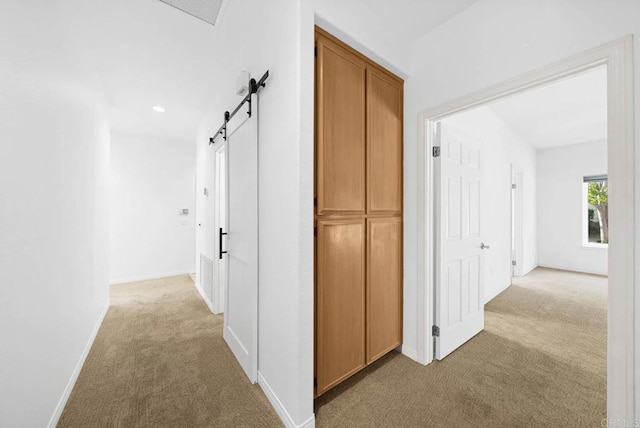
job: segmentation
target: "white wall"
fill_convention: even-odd
[[[56,421],[84,353],[108,303],[108,198],[109,132],[105,105],[82,50],[77,44],[81,31],[77,26],[59,27],[55,24],[70,13],[84,14],[83,2],[40,2],[36,8],[31,2],[4,2],[0,9],[0,208],[0,427],[43,427]]]
[[[258,76],[266,67],[272,70],[271,82],[262,95],[261,139],[260,274],[260,371],[269,381],[294,422],[303,423],[312,413],[313,306],[312,209],[313,167],[313,31],[315,6],[312,0],[297,2],[281,0],[268,7],[243,0],[230,3],[219,29],[220,41],[213,43],[211,51],[225,60],[225,69],[212,70],[211,78],[220,82],[211,111],[198,132],[198,195],[205,181],[203,165],[208,164],[206,140],[220,124],[223,111],[238,102],[229,87],[242,68]],[[405,86],[405,233],[404,246],[405,272],[404,345],[416,350],[416,229],[416,188],[417,118],[418,112],[631,33],[640,31],[640,4],[632,0],[619,0],[614,3],[595,0],[580,1],[526,0],[518,2],[503,0],[480,0],[427,35],[413,46],[413,65]],[[362,44],[392,64],[395,60],[363,39]],[[206,240],[200,233],[197,253],[208,250]],[[282,253],[267,251],[274,242],[281,242]],[[260,19],[250,18],[241,11],[253,10]],[[323,20],[333,21],[330,16],[321,16]],[[636,46],[636,62],[640,58]],[[350,29],[339,28],[348,34]]]
[[[411,67],[411,46],[399,44],[399,39],[396,35],[394,29],[389,21],[375,13],[368,7],[367,0],[352,0],[347,2],[340,0],[313,0],[313,11],[315,15],[315,23],[335,36],[346,42],[353,48],[402,77],[406,76]],[[376,30],[372,31],[372,26],[376,26]]]
[[[584,176],[601,175],[607,174],[607,141],[601,141],[563,146],[538,150],[537,176],[538,184],[538,258],[540,266],[607,275],[608,250],[604,248],[584,247],[583,242],[583,180]]]
[[[195,272],[195,148],[191,141],[187,141],[128,135],[113,133],[111,140],[111,178],[110,271],[111,283],[116,283]],[[189,210],[189,215],[178,214],[183,207]]]
[[[418,41],[413,48],[413,71],[405,86],[405,276],[405,301],[415,301],[416,277],[416,245],[417,211],[414,185],[416,181],[417,125],[416,120],[418,112],[471,93],[630,34],[640,34],[640,3],[635,0],[602,1],[598,0],[523,0],[516,2],[505,0],[480,0]],[[408,345],[416,343],[415,330],[410,331],[416,323],[415,306],[405,307],[405,341]],[[634,47],[634,82],[640,81],[640,45],[636,39]],[[640,175],[636,174],[636,229],[640,234]],[[640,235],[636,235],[636,273],[640,276]],[[635,169],[640,170],[639,134],[636,132]],[[636,317],[637,321],[635,343],[640,346],[640,318]],[[636,85],[634,93],[635,105],[640,105],[640,87]],[[640,410],[640,391],[636,389],[636,408]],[[640,311],[640,293],[636,294],[636,311]],[[635,114],[636,130],[640,122],[640,116]],[[640,371],[635,385],[640,387]]]
[[[209,51],[204,53],[220,58],[219,66],[211,69],[211,81],[217,84],[211,95],[212,103],[198,130],[196,146],[197,160],[197,188],[198,222],[204,225],[197,230],[196,258],[201,252],[213,258],[213,241],[204,229],[212,224],[211,210],[201,210],[202,204],[212,203],[213,198],[204,199],[202,190],[205,185],[211,189],[210,178],[213,165],[213,149],[208,146],[208,140],[222,123],[224,110],[233,109],[240,100],[234,90],[237,74],[244,69],[257,79],[269,68],[271,76],[260,93],[259,128],[259,353],[259,382],[282,417],[291,427],[313,422],[313,150],[313,111],[302,105],[301,98],[313,96],[301,84],[303,70],[313,72],[313,24],[301,26],[303,2],[288,0],[265,2],[235,0],[229,2]],[[301,144],[302,133],[312,142],[309,146]],[[306,62],[301,60],[303,49],[309,53]],[[302,42],[302,30],[306,36]]]
[[[442,128],[452,127],[461,130],[464,134],[472,136],[482,142],[483,160],[481,229],[483,242],[491,247],[484,254],[484,269],[485,302],[489,301],[508,287],[511,283],[511,165],[517,166],[522,173],[523,211],[523,273],[525,274],[536,267],[536,150],[519,136],[513,133],[503,120],[488,107],[482,107],[449,117],[442,121]]]

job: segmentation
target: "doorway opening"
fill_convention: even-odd
[[[607,309],[607,417],[633,419],[633,384],[629,381],[633,376],[631,370],[633,358],[633,312],[632,293],[634,273],[633,244],[633,173],[632,104],[629,96],[632,80],[632,38],[627,37],[480,92],[424,112],[420,116],[419,190],[418,195],[420,237],[418,248],[419,259],[425,260],[424,266],[419,266],[418,285],[418,319],[423,321],[418,323],[418,360],[425,364],[431,363],[436,347],[433,338],[438,339],[437,333],[444,333],[442,329],[433,328],[443,313],[437,308],[444,294],[437,292],[438,270],[443,274],[443,259],[437,256],[437,220],[428,218],[436,206],[438,182],[430,173],[438,168],[432,154],[438,140],[437,123],[459,113],[591,70],[605,66],[607,71],[607,157],[608,183],[616,190],[608,202],[610,208],[609,229],[610,241],[607,258],[609,278]],[[505,244],[509,256],[515,245],[507,230]],[[488,250],[478,256],[478,261],[487,257],[492,243],[478,242]],[[472,187],[469,177],[461,176],[461,189]],[[468,277],[483,268],[469,269],[460,271]],[[457,196],[458,184],[449,186],[447,191]],[[452,206],[462,216],[469,219],[468,212],[460,211],[463,207]],[[507,176],[507,183],[513,184],[511,171]],[[454,274],[452,284],[462,284]],[[463,155],[469,165],[473,164],[471,157]],[[507,276],[511,275],[511,266],[507,266]],[[511,223],[511,215],[507,214],[507,224]],[[454,294],[460,302],[463,294]],[[514,208],[507,206],[506,214]],[[522,214],[528,213],[526,205]],[[488,269],[485,275],[492,275]]]
[[[436,231],[436,261],[435,314],[439,335],[436,339],[435,358],[459,362],[460,356],[448,357],[459,349],[473,359],[492,359],[485,368],[499,372],[507,385],[520,378],[525,386],[511,390],[512,400],[537,390],[532,385],[539,382],[558,390],[570,388],[571,392],[556,398],[556,404],[567,407],[566,416],[580,425],[596,424],[606,418],[607,286],[606,270],[607,248],[584,247],[582,214],[586,212],[585,189],[589,187],[590,207],[589,229],[599,224],[590,220],[601,211],[605,231],[607,210],[606,157],[607,111],[606,68],[597,68],[522,93],[444,118],[436,126],[441,156],[435,157]],[[536,376],[525,370],[521,362],[526,360]],[[495,390],[488,386],[483,392],[493,397]],[[490,340],[493,347],[480,348]],[[523,271],[513,275],[516,266]],[[550,406],[548,418],[554,417]],[[605,276],[586,275],[595,272]]]

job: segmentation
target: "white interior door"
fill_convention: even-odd
[[[224,324],[224,338],[252,383],[257,382],[258,277],[258,141],[257,118],[257,97],[253,95],[253,113],[249,118],[244,111],[240,111],[228,124],[227,151],[227,233],[226,237],[227,285]]]
[[[484,328],[483,246],[481,224],[482,184],[482,146],[480,142],[443,123],[439,128],[440,156],[435,159],[436,171],[436,191],[439,196],[439,202],[436,206],[436,273],[435,320],[440,333],[436,338],[436,358],[441,360]]]
[[[224,312],[225,302],[225,293],[227,286],[227,260],[220,253],[221,249],[227,248],[226,238],[220,239],[220,230],[227,231],[226,219],[227,209],[227,179],[226,164],[227,160],[226,151],[226,142],[219,138],[215,152],[215,200],[215,210],[214,214],[215,234],[215,250],[216,256],[214,262],[214,281],[212,281],[212,295],[213,313],[219,314]]]
[[[512,165],[512,189],[511,193],[512,207],[512,225],[511,232],[512,236],[511,243],[511,250],[512,276],[522,276],[523,242],[523,174],[519,169]]]

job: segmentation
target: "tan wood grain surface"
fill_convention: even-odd
[[[317,124],[317,182],[318,214],[339,213],[349,212],[362,214],[365,210],[365,93],[366,68],[365,63],[345,49],[330,41],[320,38],[317,43],[319,60],[317,70],[318,83]]]
[[[402,84],[373,68],[367,70],[367,185],[367,213],[372,214],[402,214],[402,172],[403,156],[402,133],[403,91]]]
[[[321,29],[316,28],[316,72],[314,224],[316,230],[314,271],[315,289],[315,337],[314,370],[316,381],[315,396],[322,394],[401,344],[402,338],[402,286],[403,122],[403,81],[399,78]]]
[[[318,233],[317,262],[320,267],[317,278],[317,311],[319,315],[317,327],[317,390],[319,394],[338,383],[365,366],[365,221],[361,219],[350,219],[346,220],[318,220]]]
[[[366,267],[367,271],[366,286],[366,335],[367,365],[402,344],[402,221],[398,216],[389,218],[373,218],[367,220],[367,254]]]

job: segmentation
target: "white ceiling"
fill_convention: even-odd
[[[111,0],[107,2],[76,1],[45,3],[49,7],[37,9],[39,13],[10,31],[12,37],[21,37],[24,43],[13,47],[18,50],[27,51],[30,55],[16,55],[26,61],[33,56],[35,65],[44,60],[55,62],[63,75],[72,75],[71,63],[76,68],[81,66],[77,59],[52,55],[47,48],[30,42],[30,32],[53,25],[62,35],[65,28],[75,28],[69,22],[81,22],[80,35],[59,38],[49,29],[52,44],[76,45],[91,52],[110,104],[112,129],[116,132],[161,136],[193,141],[197,126],[210,105],[213,87],[212,71],[221,65],[214,48],[221,43],[216,37],[217,28],[157,0]],[[537,148],[606,139],[606,71],[598,70],[495,103],[490,107],[516,131]],[[373,50],[381,51],[405,46],[472,4],[475,0],[349,0],[316,0],[325,18],[346,29],[357,31]],[[236,0],[228,0],[220,17],[224,23],[226,8],[233,8]],[[26,3],[18,2],[13,7],[23,9],[26,17],[30,9]],[[158,114],[151,110],[154,105],[166,107],[166,113]]]
[[[341,5],[347,10],[353,11],[353,16],[359,16],[357,11],[369,10],[368,16],[375,20],[378,27],[368,24],[373,30],[384,33],[398,43],[397,47],[410,46],[420,38],[448,20],[478,0],[397,0],[393,1],[385,0],[352,0],[348,1],[340,0]],[[328,0],[319,0],[323,2]]]
[[[158,0],[111,0],[103,3],[100,17],[95,19],[95,25],[99,26],[97,41],[92,45],[95,51],[93,56],[107,94],[110,107],[112,131],[193,140],[197,126],[210,102],[211,70],[220,61],[210,49],[216,34],[216,27],[187,14]],[[151,108],[157,105],[165,107],[166,113],[156,113]]]
[[[220,65],[213,48],[217,28],[157,0],[111,0],[100,4],[102,9],[92,24],[98,27],[98,40],[91,45],[110,104],[112,129],[117,132],[162,136],[172,138],[192,139],[210,101],[212,83],[210,69]],[[317,7],[327,11],[325,18],[338,21],[349,29],[356,29],[373,50],[383,45],[382,53],[406,48],[409,53],[411,43],[477,0],[398,0],[391,2],[387,0],[316,0]],[[228,0],[221,12],[219,22],[224,22],[225,8],[234,8],[234,0]],[[165,106],[166,112],[161,114],[151,111],[154,105]]]
[[[406,76],[410,74],[412,62],[412,45],[420,38],[478,0],[315,0],[316,21],[323,27],[340,37],[347,36],[347,40],[355,47],[397,73]]]
[[[600,68],[490,104],[489,107],[506,122],[513,131],[538,149],[607,139],[607,79],[606,68]]]

